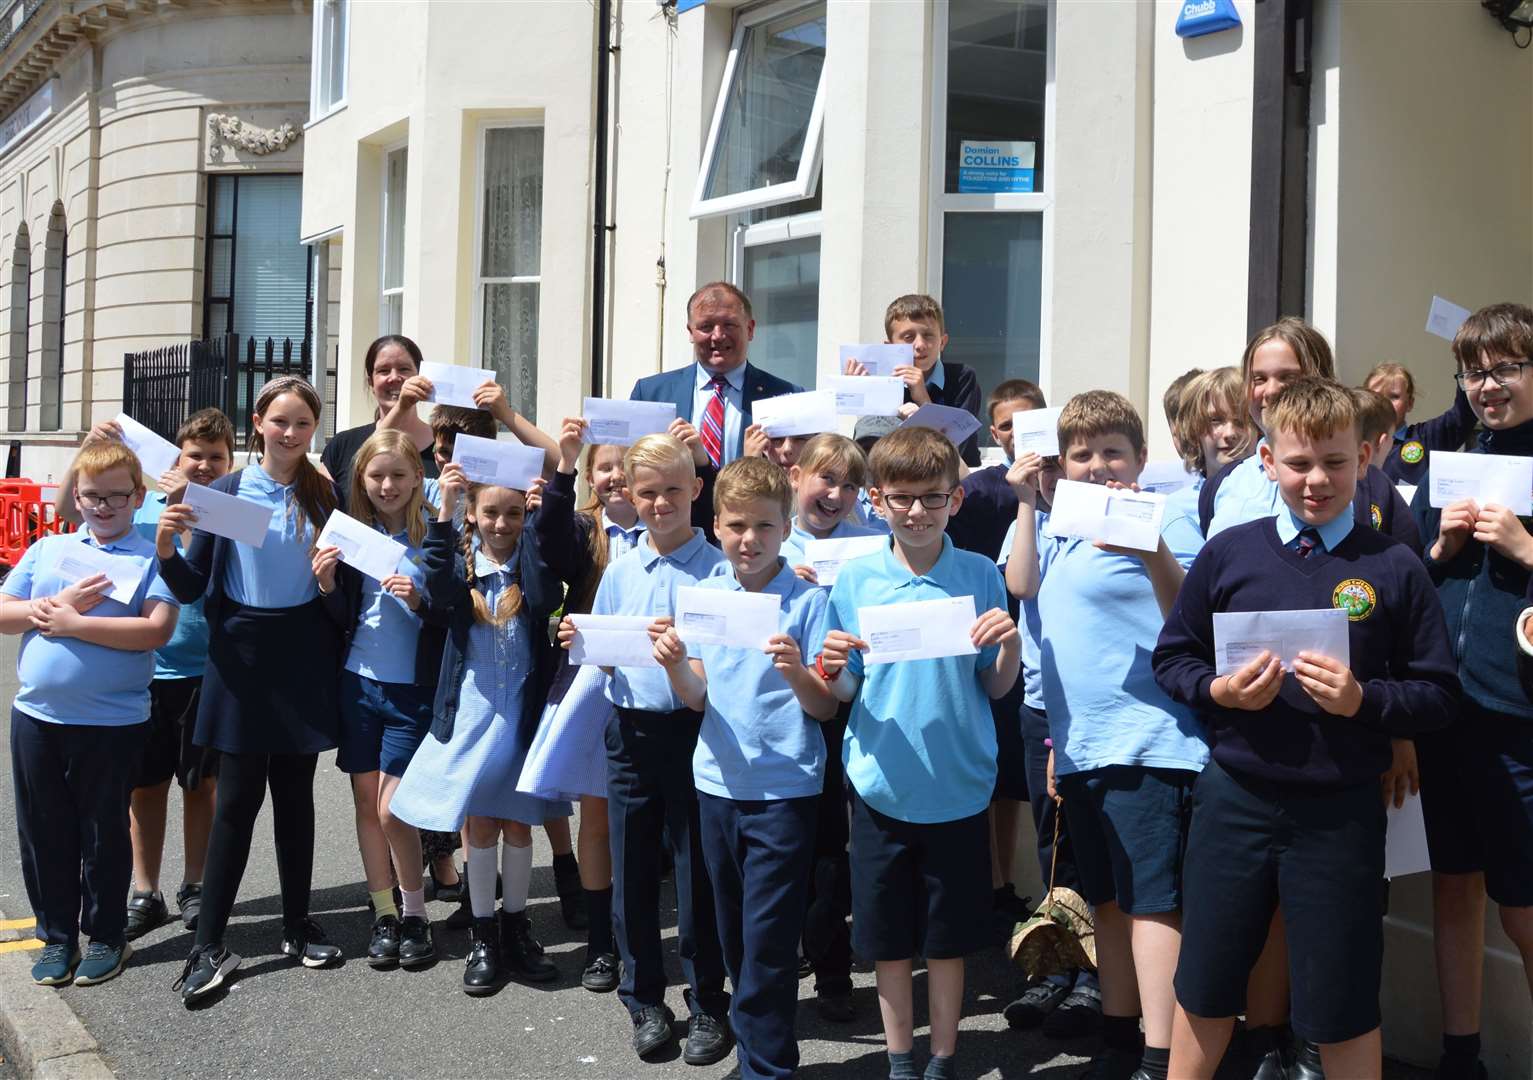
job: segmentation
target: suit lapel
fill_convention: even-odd
[[[696,373],[696,361],[678,372],[673,387],[674,393],[673,398],[677,407],[677,417],[692,423]]]

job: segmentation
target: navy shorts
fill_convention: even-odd
[[[1004,696],[990,702],[997,744],[997,776],[991,801],[1005,799],[1026,801],[1029,797],[1027,762],[1020,715],[1023,696],[1023,683],[1020,673],[1013,688]]]
[[[143,755],[133,787],[153,787],[175,778],[182,790],[197,790],[202,779],[216,777],[219,751],[194,745],[194,732],[203,679],[199,677],[155,679],[150,682],[150,710]]]
[[[1487,895],[1498,904],[1513,907],[1533,906],[1533,721],[1485,709],[1465,698],[1458,721],[1449,728],[1416,737],[1422,804],[1433,871],[1449,874],[1484,872]]]
[[[896,961],[921,956],[931,959],[959,958],[993,944],[991,922],[990,836],[987,812],[949,822],[911,823],[889,817],[868,806],[851,787],[850,864],[852,884],[852,943],[855,954],[868,961]]]
[[[1178,911],[1182,902],[1182,871],[1195,771],[1134,766],[1109,766],[1056,778],[1056,787],[1063,800],[1065,829],[1071,843],[1084,898],[1094,906],[1114,901],[1125,914],[1158,914]]]
[[[1286,927],[1291,989],[1291,1026],[1301,1038],[1319,1044],[1342,1042],[1366,1034],[1380,1025],[1379,999],[1383,953],[1384,873],[1386,815],[1379,786],[1375,781],[1340,789],[1305,789],[1234,775],[1211,761],[1196,782],[1185,872],[1181,949],[1175,979],[1176,999],[1188,1013],[1203,1017],[1232,1017],[1245,1011],[1247,978],[1265,944],[1274,911],[1281,909]]]
[[[433,687],[399,683],[383,683],[343,670],[340,683],[340,725],[337,767],[345,773],[381,772],[391,776],[401,776],[429,730],[432,718],[435,691]]]

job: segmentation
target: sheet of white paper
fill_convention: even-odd
[[[177,465],[180,455],[180,448],[124,413],[120,413],[115,419],[122,431],[123,442],[139,459],[145,475],[157,478]]]
[[[836,396],[836,411],[839,416],[896,416],[903,401],[904,381],[895,377],[875,376],[839,376],[822,376],[819,389],[832,391]]]
[[[901,426],[925,426],[938,430],[956,445],[960,445],[980,428],[980,423],[973,415],[962,409],[936,404],[926,404],[917,409]]]
[[[1013,454],[1016,459],[1029,452],[1045,457],[1054,457],[1059,455],[1058,430],[1058,420],[1061,408],[1016,410],[1012,415],[1014,447]]]
[[[1350,666],[1349,619],[1347,611],[1339,608],[1251,612],[1216,612],[1213,616],[1216,674],[1230,674],[1253,661],[1265,650],[1278,657],[1284,669],[1291,671],[1298,653],[1302,651],[1316,652]]]
[[[200,485],[192,484],[187,487],[183,500],[196,512],[195,528],[214,535],[221,536],[259,548],[264,544],[274,511],[268,507]]]
[[[1168,495],[1192,485],[1196,478],[1181,461],[1151,461],[1143,468],[1137,481],[1141,490],[1163,495]]]
[[[541,476],[545,462],[545,452],[540,448],[526,446],[514,440],[496,440],[461,433],[455,440],[452,461],[461,465],[466,476],[473,483],[490,484],[523,491],[527,490],[532,481]]]
[[[582,613],[570,616],[578,631],[571,643],[570,658],[575,664],[611,667],[660,667],[653,655],[653,646],[646,629],[653,620],[650,616],[604,615]]]
[[[1396,485],[1396,489],[1405,503],[1409,506],[1412,502],[1415,496],[1418,486],[1408,484],[1400,483]]]
[[[1391,803],[1387,810],[1386,855],[1385,877],[1390,879],[1428,871],[1431,867],[1420,795],[1407,795],[1404,805],[1397,810]]]
[[[1464,322],[1471,314],[1470,310],[1438,296],[1433,295],[1426,327],[1426,331],[1451,342]]]
[[[978,652],[969,635],[977,617],[974,596],[967,596],[858,608],[860,637],[870,646],[862,658],[867,666],[900,661],[973,654]]]
[[[888,537],[880,535],[862,536],[809,540],[805,546],[805,560],[815,571],[818,585],[825,587],[833,585],[845,563],[857,558],[880,553],[889,545]]]
[[[146,570],[145,566],[129,558],[104,551],[82,541],[67,547],[55,567],[55,572],[66,581],[72,583],[100,574],[106,574],[113,587],[106,595],[125,604],[131,603]]]
[[[846,372],[849,360],[857,360],[869,375],[882,376],[893,376],[895,368],[901,366],[914,366],[913,345],[905,343],[879,343],[844,345],[840,346],[840,371]]]
[[[649,434],[665,433],[678,414],[674,402],[654,402],[586,397],[583,403],[583,416],[588,424],[585,439],[586,443],[626,446]]]
[[[811,435],[837,431],[837,400],[835,392],[827,389],[787,394],[754,401],[751,406],[752,422],[762,427],[767,436],[775,438],[796,435]]]
[[[1429,458],[1430,506],[1442,508],[1464,499],[1474,499],[1481,507],[1492,503],[1505,506],[1519,516],[1533,515],[1533,457],[1493,454],[1474,454],[1433,450]]]
[[[1103,485],[1061,480],[1056,486],[1047,528],[1048,533],[1054,536],[1074,536],[1138,550],[1153,551],[1159,546],[1166,497],[1156,493],[1109,489]]]
[[[438,362],[426,361],[421,364],[419,373],[433,383],[433,394],[428,400],[438,403],[472,409],[477,407],[473,397],[473,391],[488,381],[495,381],[495,373],[492,369],[475,368]]]
[[[760,650],[778,630],[781,601],[776,594],[682,586],[675,591],[675,623],[678,634],[688,645],[712,645]]]
[[[408,547],[338,510],[332,513],[316,542],[316,548],[339,547],[341,560],[367,576],[379,581],[397,573],[401,562],[408,554]]]

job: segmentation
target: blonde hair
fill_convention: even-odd
[[[1357,413],[1357,424],[1362,440],[1371,442],[1394,430],[1396,426],[1396,414],[1392,402],[1379,392],[1363,387],[1351,389]]]
[[[641,466],[661,470],[669,467],[683,465],[695,476],[695,466],[691,453],[681,441],[668,434],[652,434],[639,438],[625,453],[623,463],[625,476],[631,481],[635,470]]]
[[[1375,365],[1368,373],[1361,386],[1372,389],[1372,385],[1376,380],[1399,378],[1404,382],[1407,403],[1414,404],[1416,389],[1413,376],[1405,366],[1399,363],[1386,361]]]
[[[77,479],[97,476],[114,469],[121,468],[128,470],[135,493],[143,491],[145,487],[141,462],[135,453],[121,442],[114,440],[102,440],[80,449],[73,460],[72,467]]]
[[[801,474],[807,475],[822,472],[834,471],[846,483],[852,484],[860,488],[865,486],[867,474],[867,457],[861,448],[852,440],[840,434],[820,434],[811,439],[802,450],[796,464]]]
[[[1202,368],[1193,368],[1181,374],[1169,384],[1162,398],[1163,409],[1168,423],[1172,428],[1175,439],[1175,428],[1180,412],[1184,393],[1190,384],[1205,372]]]
[[[467,506],[461,543],[465,564],[465,573],[476,622],[501,628],[517,616],[523,608],[524,599],[520,584],[512,583],[501,595],[493,613],[489,610],[488,600],[476,586],[477,576],[474,569],[473,539],[477,536],[478,527],[473,513],[479,498],[486,491],[494,489],[499,485],[470,484],[466,494]],[[500,488],[523,496],[525,514],[525,492],[518,489]],[[511,557],[515,559],[517,555],[514,551]]]
[[[884,491],[893,482],[924,483],[942,481],[953,487],[959,483],[960,458],[957,449],[947,437],[937,430],[922,426],[901,426],[878,440],[868,458],[872,484]]]
[[[1176,418],[1172,425],[1173,438],[1189,471],[1201,473],[1203,469],[1201,440],[1210,433],[1209,413],[1217,409],[1242,430],[1245,440],[1240,452],[1243,457],[1249,450],[1251,442],[1251,424],[1244,402],[1244,386],[1241,372],[1233,367],[1221,367],[1198,375],[1184,388]]]
[[[1121,395],[1107,390],[1093,390],[1076,395],[1070,399],[1061,411],[1058,424],[1058,441],[1063,456],[1076,441],[1111,434],[1120,434],[1127,438],[1135,455],[1143,452],[1145,444],[1142,420],[1130,401]]]
[[[1264,403],[1264,417],[1269,436],[1275,436],[1279,430],[1314,440],[1325,439],[1349,427],[1356,433],[1358,426],[1358,404],[1352,392],[1333,380],[1314,376],[1303,376],[1282,387],[1278,393]]]
[[[786,475],[782,469],[763,457],[742,457],[726,465],[720,472],[715,483],[713,499],[715,514],[724,514],[727,509],[755,499],[775,500],[781,510],[784,522],[791,518],[792,491]]]
[[[884,317],[885,338],[891,337],[895,322],[900,320],[913,321],[930,321],[935,322],[940,332],[945,332],[945,324],[941,304],[931,296],[923,294],[907,294],[897,298],[888,305]]]
[[[412,546],[419,547],[424,543],[426,528],[424,512],[434,516],[437,511],[424,500],[423,482],[424,476],[420,455],[412,439],[400,430],[385,429],[377,431],[364,442],[355,455],[351,469],[351,487],[348,504],[353,516],[368,526],[383,525],[366,490],[364,474],[372,459],[380,454],[392,454],[414,468],[416,485],[404,510],[405,530]]]
[[[603,506],[592,486],[588,502],[579,509],[593,520],[593,527],[587,535],[587,544],[592,566],[586,579],[570,590],[566,598],[566,611],[588,612],[597,588],[610,560],[609,538],[606,532],[606,520]],[[597,455],[605,449],[617,450],[621,455],[624,448],[601,444],[588,444],[583,454],[583,467],[588,483],[593,475]]]
[[[1289,316],[1259,331],[1249,340],[1242,357],[1242,374],[1248,384],[1251,376],[1251,367],[1255,352],[1263,345],[1277,340],[1287,345],[1297,358],[1303,375],[1318,376],[1327,379],[1334,379],[1335,375],[1333,354],[1330,345],[1322,333],[1305,319]]]

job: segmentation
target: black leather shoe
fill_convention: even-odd
[[[400,920],[395,915],[386,915],[374,920],[367,955],[367,963],[374,968],[385,968],[394,966],[400,958],[401,932]]]
[[[588,961],[582,973],[582,985],[586,990],[596,993],[605,993],[615,991],[619,984],[619,965],[617,957],[610,953],[602,953],[595,956]]]
[[[1042,1022],[1042,1033],[1052,1038],[1076,1038],[1096,1032],[1101,1027],[1101,998],[1099,989],[1092,985],[1077,985],[1069,994]]]
[[[706,1013],[696,1013],[691,1018],[682,1058],[686,1064],[701,1066],[710,1065],[723,1059],[730,1051],[733,1041],[727,1024]]]
[[[632,1046],[636,1054],[642,1059],[654,1054],[671,1045],[675,1038],[671,1026],[674,1015],[667,1006],[644,1006],[633,1015],[634,1031],[632,1039]]]
[[[1472,1066],[1456,1061],[1445,1054],[1440,1057],[1439,1065],[1434,1075],[1434,1080],[1488,1080],[1488,1073],[1483,1061],[1475,1060]]]
[[[815,1007],[820,1016],[825,1020],[837,1023],[848,1023],[855,1019],[856,1011],[851,992],[843,990],[817,990],[815,996]]]
[[[1314,1044],[1294,1037],[1294,1057],[1287,1071],[1288,1080],[1325,1080],[1318,1047]]]
[[[1069,997],[1072,988],[1069,983],[1056,983],[1040,977],[1030,982],[1019,998],[1008,1004],[1003,1011],[1003,1016],[1011,1028],[1022,1029],[1037,1027]]]
[[[202,895],[202,887],[200,883],[185,883],[177,890],[176,897],[181,921],[187,930],[195,932],[200,914]]]
[[[558,979],[558,967],[546,957],[543,947],[532,935],[530,918],[523,912],[510,913],[502,910],[500,914],[501,924],[501,957],[507,975],[531,982],[546,982]]]
[[[471,926],[472,944],[467,957],[463,981],[464,992],[473,995],[486,995],[497,989],[501,981],[499,930],[496,919],[492,917],[474,919]]]
[[[1079,1080],[1130,1080],[1139,1067],[1141,1051],[1129,1051],[1112,1047],[1106,1047],[1095,1057],[1085,1070],[1078,1074]]]
[[[127,940],[133,940],[165,923],[169,917],[168,908],[160,891],[134,891],[126,905],[126,915],[125,936]]]
[[[339,948],[329,943],[326,935],[314,920],[306,919],[302,924],[284,928],[281,949],[284,955],[297,959],[307,968],[325,968],[340,961],[342,954]]]
[[[423,916],[405,916],[399,922],[399,934],[398,955],[400,965],[407,969],[417,968],[425,965],[435,958],[435,948],[429,921]]]

